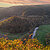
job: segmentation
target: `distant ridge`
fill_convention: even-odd
[[[42,16],[46,15],[50,16],[50,4],[46,4],[48,5],[30,5],[22,6],[18,6],[6,7],[4,8],[0,7],[0,19],[3,19],[4,17],[17,16],[23,16],[21,15],[25,12],[24,16],[35,15],[42,15]]]

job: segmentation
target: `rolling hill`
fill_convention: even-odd
[[[50,16],[50,5],[29,5],[31,6],[25,5],[27,6],[18,6],[6,7],[5,8],[1,7],[0,8],[0,19],[3,19],[4,17],[17,16],[21,16],[19,17],[24,16],[22,17],[26,16],[33,15],[38,15],[42,16],[46,15]]]
[[[18,18],[20,17],[12,16],[14,17],[10,17],[0,22],[0,31],[13,33],[15,34],[16,33],[21,33],[28,32],[33,26],[33,22],[29,22],[29,20],[22,18]]]

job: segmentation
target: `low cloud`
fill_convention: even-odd
[[[33,4],[33,3],[37,4],[41,3],[40,4],[50,3],[50,1],[48,0],[0,0],[0,2],[12,4]]]

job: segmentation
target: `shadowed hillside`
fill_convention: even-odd
[[[24,18],[24,16],[37,15],[43,16],[46,15],[50,16],[50,5],[37,5],[33,6],[35,5],[32,5],[28,6],[16,6],[8,7],[4,8],[0,7],[0,19],[3,19],[4,17],[17,16],[23,16]]]
[[[45,16],[33,16],[21,17],[17,16],[13,16],[11,17],[10,17],[6,19],[4,19],[4,20],[0,22],[0,31],[13,33],[23,33],[28,32],[33,28],[40,25],[46,24],[50,24],[49,20],[50,22],[50,18]]]
[[[29,24],[29,20],[16,17],[14,17],[12,18],[6,19],[0,22],[1,26],[0,24],[0,30],[5,32],[16,33],[21,33],[28,32],[31,28],[32,30],[33,25],[31,21]]]

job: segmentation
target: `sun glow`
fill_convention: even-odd
[[[39,5],[46,4],[50,4],[50,1],[48,0],[0,0],[0,7],[5,7],[16,6],[29,5]]]

